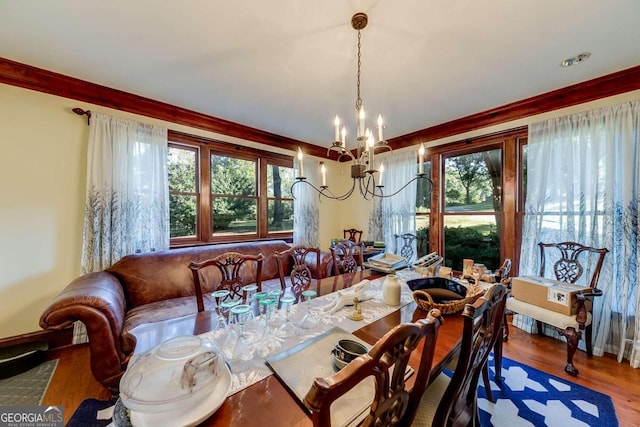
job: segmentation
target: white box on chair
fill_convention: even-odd
[[[511,293],[518,300],[566,315],[572,315],[576,313],[576,308],[574,305],[577,299],[576,295],[581,292],[590,290],[590,288],[579,285],[570,284],[551,279],[534,276],[523,276],[511,278]]]

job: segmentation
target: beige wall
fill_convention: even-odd
[[[86,143],[88,132],[86,120],[72,113],[70,109],[77,107],[166,126],[172,129],[289,154],[293,153],[236,139],[112,110],[102,107],[6,85],[0,83],[0,334],[0,338],[39,330],[39,316],[51,299],[79,274],[86,165]],[[331,237],[341,237],[343,228],[353,227],[365,230],[366,239],[370,203],[357,196],[343,202],[322,199],[320,206],[320,246],[327,251]],[[350,183],[350,164],[332,162],[326,162],[328,169],[327,183],[338,193],[345,191]],[[545,117],[565,115],[571,112],[640,98],[640,90],[627,94],[544,115]],[[540,116],[430,143],[438,144],[518,126],[540,120],[544,116]]]

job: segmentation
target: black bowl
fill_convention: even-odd
[[[466,287],[456,281],[447,278],[439,277],[430,277],[426,278],[415,279],[407,281],[407,284],[412,291],[419,290],[423,290],[427,291],[430,289],[446,289],[459,295],[463,298],[466,297],[467,291]]]

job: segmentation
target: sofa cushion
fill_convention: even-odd
[[[168,300],[159,301],[139,306],[129,310],[125,318],[123,330],[125,334],[141,324],[152,323],[185,316],[192,315],[197,313],[197,305],[195,296],[189,296],[187,297],[175,298]],[[203,298],[205,306],[205,310],[209,311],[215,309],[215,301],[214,303],[208,295]]]

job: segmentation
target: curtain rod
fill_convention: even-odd
[[[87,125],[90,125],[90,121],[91,115],[92,114],[90,110],[85,110],[76,107],[72,109],[73,112],[79,115],[86,115],[87,117]]]

